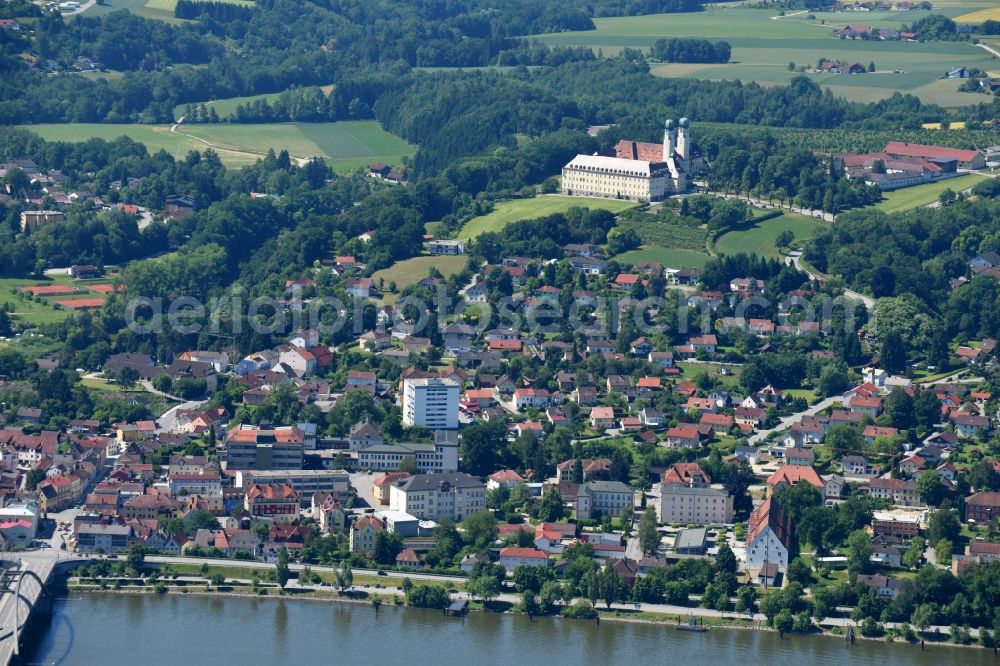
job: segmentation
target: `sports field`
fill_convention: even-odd
[[[901,189],[883,194],[884,200],[874,206],[887,213],[904,211],[926,206],[939,200],[940,194],[949,188],[957,193],[971,188],[987,176],[975,174],[968,175]]]
[[[983,102],[986,96],[956,92],[961,81],[939,81],[949,68],[961,65],[980,68],[1000,76],[1000,65],[991,55],[969,42],[936,42],[912,43],[897,41],[840,40],[833,35],[834,30],[849,24],[862,24],[877,28],[898,28],[932,12],[923,11],[891,12],[825,12],[797,13],[777,18],[775,10],[726,5],[707,7],[704,12],[595,19],[596,30],[540,35],[539,40],[551,45],[586,45],[610,55],[625,47],[647,50],[658,39],[668,37],[696,37],[730,42],[733,50],[730,64],[652,64],[652,71],[660,76],[755,81],[764,85],[783,84],[799,73],[788,70],[789,62],[812,70],[821,58],[876,65],[875,73],[847,75],[807,71],[807,75],[839,96],[860,101],[871,101],[891,96],[896,91],[911,92],[927,102],[956,107]],[[969,1],[938,8],[937,2],[933,12],[956,16],[992,5]]]
[[[778,235],[785,231],[792,231],[796,240],[795,245],[815,235],[817,231],[828,226],[825,221],[795,214],[787,213],[778,217],[764,221],[749,228],[724,234],[717,241],[716,248],[719,253],[732,254],[740,252],[755,253],[763,256],[776,258],[780,255],[774,243]]]
[[[655,262],[669,268],[702,268],[710,257],[706,254],[693,250],[663,247],[656,245],[645,245],[638,249],[615,256],[614,259],[620,262],[633,264],[641,262]]]
[[[469,220],[457,234],[457,238],[467,240],[489,231],[498,232],[510,223],[520,220],[537,218],[564,212],[573,207],[580,207],[609,210],[616,213],[635,206],[634,202],[609,199],[574,197],[555,195],[547,195],[533,198],[505,201],[497,204],[492,212]]]
[[[31,325],[38,325],[59,322],[70,316],[75,308],[74,302],[84,302],[95,307],[98,300],[103,302],[105,296],[88,287],[110,284],[106,281],[99,281],[82,283],[74,281],[67,276],[61,275],[39,280],[27,278],[0,278],[0,304],[10,304],[13,309],[13,319],[15,323],[25,323]],[[67,302],[67,306],[56,307],[59,301]],[[38,300],[32,299],[32,291],[39,294]]]
[[[265,155],[269,149],[286,150],[294,157],[304,159],[315,157],[326,158],[337,172],[348,172],[372,162],[381,162],[399,166],[404,155],[412,155],[415,149],[399,138],[386,132],[374,121],[348,121],[333,123],[303,123],[179,125],[173,133],[167,125],[52,124],[24,126],[48,140],[81,142],[94,137],[110,140],[124,135],[144,144],[151,153],[163,149],[177,157],[182,157],[192,150],[202,151],[208,148],[215,150],[227,166],[240,167],[254,162]]]

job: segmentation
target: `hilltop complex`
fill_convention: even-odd
[[[568,195],[624,199],[642,202],[658,201],[670,195],[687,191],[691,169],[689,123],[688,118],[681,118],[676,127],[673,120],[666,120],[662,145],[651,143],[622,140],[615,146],[615,156],[589,155],[578,155],[562,169],[562,193]]]

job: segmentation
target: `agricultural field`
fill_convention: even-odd
[[[896,91],[910,92],[929,102],[953,108],[983,102],[984,96],[957,93],[960,81],[939,82],[949,67],[963,65],[1000,73],[1000,64],[985,51],[967,42],[938,42],[916,43],[842,40],[833,36],[833,30],[853,22],[881,28],[896,28],[930,14],[925,11],[893,12],[793,13],[776,19],[776,11],[722,4],[697,13],[595,19],[596,30],[540,35],[539,40],[551,45],[586,45],[610,55],[626,47],[646,50],[658,39],[666,37],[699,37],[730,42],[733,50],[730,64],[653,64],[652,71],[660,76],[755,81],[763,85],[784,84],[798,73],[788,70],[789,63],[814,69],[821,58],[876,65],[876,72],[850,75],[808,72],[810,78],[840,96],[859,101],[871,101],[889,97]],[[966,2],[939,7],[937,2],[933,12],[956,16],[991,4]]]
[[[543,217],[557,213],[562,213],[573,207],[582,207],[594,209],[602,209],[617,213],[635,206],[634,202],[610,199],[572,197],[557,195],[547,195],[533,198],[505,201],[497,204],[492,212],[469,220],[457,234],[457,238],[465,240],[473,239],[479,235],[488,231],[498,232],[511,223],[519,220]]]
[[[763,256],[775,258],[781,256],[774,244],[778,235],[785,231],[791,231],[795,236],[796,244],[813,236],[820,229],[828,225],[821,220],[791,213],[787,213],[778,217],[770,219],[743,230],[729,232],[721,236],[716,243],[716,248],[720,254],[731,254],[741,252],[753,252]]]
[[[938,201],[940,194],[949,188],[957,193],[969,189],[988,176],[969,174],[951,179],[904,188],[883,194],[883,201],[874,205],[879,209],[888,213],[910,210],[931,204]]]
[[[655,262],[670,268],[702,268],[710,257],[705,253],[688,249],[672,248],[649,244],[651,245],[644,245],[639,249],[617,255],[613,258],[620,262],[633,264],[641,262]]]
[[[402,291],[407,287],[412,286],[428,276],[431,268],[436,268],[443,276],[448,277],[462,271],[468,263],[468,257],[464,255],[454,256],[422,256],[400,261],[388,268],[375,272],[372,276],[376,286],[383,284],[383,290],[387,289],[390,282],[395,282],[398,291]],[[389,304],[394,303],[398,298],[398,294],[390,294],[383,291],[383,302]]]
[[[163,149],[177,157],[182,157],[192,150],[204,151],[207,147],[215,150],[225,165],[236,168],[252,164],[270,149],[287,150],[294,157],[302,159],[317,157],[325,157],[337,172],[349,172],[373,162],[383,162],[399,166],[404,156],[412,155],[415,149],[404,141],[386,132],[374,121],[349,121],[335,123],[215,124],[178,126],[174,132],[166,125],[55,124],[23,126],[48,140],[81,141],[94,137],[110,140],[124,135],[145,144],[151,153]]]
[[[144,7],[148,9],[163,11],[173,15],[177,4],[177,0],[146,0]],[[238,5],[246,7],[254,7],[254,2],[247,0],[214,0],[230,4]]]
[[[992,7],[987,9],[983,9],[961,15],[955,18],[956,22],[972,24],[979,24],[988,20],[1000,21],[1000,7]]]

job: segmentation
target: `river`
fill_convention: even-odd
[[[324,664],[365,664],[418,666],[515,664],[519,666],[574,664],[642,664],[702,666],[716,664],[796,664],[812,666],[892,666],[901,665],[996,664],[1000,661],[986,650],[928,646],[923,653],[918,646],[861,640],[849,647],[841,638],[809,636],[780,638],[771,632],[713,629],[705,633],[678,632],[671,626],[605,621],[600,623],[555,619],[537,619],[530,623],[525,616],[472,613],[464,618],[445,618],[438,612],[383,606],[377,614],[370,605],[329,603],[305,600],[232,597],[125,595],[110,593],[73,593],[55,600],[51,624],[28,637],[26,664],[157,666]]]

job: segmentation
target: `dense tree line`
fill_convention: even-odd
[[[858,180],[850,181],[832,169],[828,161],[823,161],[810,150],[783,146],[769,138],[754,143],[729,136],[723,139],[701,144],[711,158],[712,169],[707,180],[712,189],[739,192],[795,204],[801,207],[833,212],[877,202],[881,199],[881,190]]]
[[[729,43],[724,41],[713,43],[705,39],[689,38],[658,39],[650,49],[650,54],[654,59],[664,62],[687,63],[728,63],[731,55],[731,47]]]
[[[252,10],[248,7],[231,3],[210,1],[184,0],[178,0],[174,12],[175,17],[190,20],[208,17],[224,23],[236,20],[249,21],[252,17]]]

